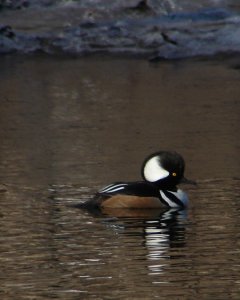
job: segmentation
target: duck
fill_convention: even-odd
[[[185,178],[184,174],[185,168],[185,162],[182,156],[178,153],[174,151],[159,151],[148,155],[146,159],[143,162],[141,170],[142,180],[133,182],[115,182],[104,187],[99,190],[92,199],[90,199],[81,205],[86,208],[115,209],[122,209],[126,208],[131,209],[157,209],[166,207],[171,208],[186,208],[189,203],[188,195],[176,186],[181,183],[197,184],[193,181]]]

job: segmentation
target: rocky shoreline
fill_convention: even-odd
[[[44,7],[31,9],[27,8],[13,11],[0,11],[0,54],[17,53],[27,54],[37,52],[52,54],[58,53],[63,54],[83,55],[95,53],[102,53],[140,57],[145,57],[152,60],[163,59],[176,59],[192,57],[236,54],[240,53],[240,15],[236,12],[221,8],[201,9],[192,13],[184,13],[180,12],[164,14],[159,14],[147,5],[146,1],[134,2],[129,7],[105,9],[85,8],[77,6],[67,6],[59,8]],[[22,1],[26,7],[28,1]],[[38,17],[34,18],[34,12]]]

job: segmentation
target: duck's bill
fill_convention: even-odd
[[[197,182],[192,180],[186,179],[188,178],[183,177],[180,182],[181,183],[186,184],[197,185]]]

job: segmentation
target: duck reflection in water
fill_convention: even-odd
[[[185,238],[186,227],[188,222],[188,209],[171,209],[163,210],[155,210],[151,209],[147,210],[139,209],[135,210],[131,209],[107,209],[96,212],[97,211],[92,212],[96,217],[96,213],[107,227],[115,232],[123,238],[123,241],[126,241],[129,248],[128,253],[134,253],[137,255],[132,258],[136,260],[139,253],[143,260],[147,262],[145,265],[150,276],[161,274],[164,270],[165,266],[169,265],[169,259],[175,259],[184,257],[184,250],[182,255],[180,251],[175,251],[176,249],[184,248],[186,243]],[[125,253],[126,247],[125,243],[121,246],[125,249],[123,252]],[[139,247],[139,242],[141,243],[142,247]]]
[[[165,266],[169,265],[169,259],[178,259],[184,256],[181,251],[174,251],[178,248],[184,248],[186,243],[185,239],[185,235],[187,220],[187,210],[178,210],[170,209],[162,214],[158,219],[149,219],[144,222],[144,245],[147,249],[148,271],[149,275],[159,275],[163,273]],[[152,277],[157,281],[159,280],[158,277]]]

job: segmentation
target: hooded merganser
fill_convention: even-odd
[[[144,181],[130,182],[116,182],[105,187],[98,191],[94,198],[89,200],[83,204],[84,207],[93,208],[160,208],[165,206],[173,208],[185,208],[188,204],[188,197],[186,193],[176,187],[178,183],[187,183],[194,184],[194,182],[186,179],[184,176],[185,162],[181,155],[175,152],[164,151],[160,151],[154,153],[147,157],[143,163],[141,172]]]

